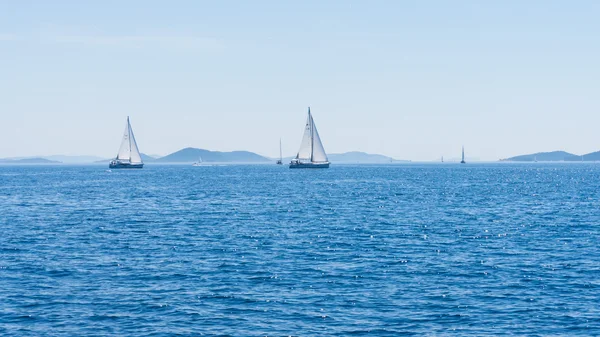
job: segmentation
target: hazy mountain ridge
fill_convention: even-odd
[[[47,160],[57,161],[66,164],[70,164],[91,163],[102,159],[102,157],[95,156],[81,155],[51,155],[49,156],[40,156],[40,158],[49,159]]]
[[[160,163],[192,163],[197,161],[201,158],[203,162],[228,162],[251,163],[271,162],[272,160],[268,158],[249,151],[234,151],[228,152],[212,151],[204,149],[194,148],[188,147],[170,154],[166,156],[156,159],[155,162]]]
[[[203,162],[244,163],[267,163],[276,161],[279,158],[269,158],[250,151],[232,151],[228,152],[214,151],[204,149],[188,147],[159,158],[140,153],[144,163],[192,163],[198,161],[201,157]],[[62,155],[53,155],[51,156],[25,157],[19,157],[0,159],[0,163],[31,163],[48,164],[52,163],[59,164],[100,164],[107,163],[114,158],[108,158],[102,159],[101,157],[88,155],[76,155],[72,156]],[[343,153],[333,153],[328,155],[329,160],[333,163],[352,163],[379,164],[405,162],[410,162],[410,160],[398,160],[391,157],[379,154],[373,154],[357,151],[351,151]],[[293,157],[283,157],[284,163],[289,163]]]
[[[279,158],[269,158],[250,151],[236,151],[224,152],[188,147],[159,158],[141,153],[142,160],[146,163],[194,163],[201,157],[203,162],[246,163],[266,163],[275,161]],[[107,163],[114,158],[102,159],[98,156],[88,155],[51,155],[47,156],[15,157],[0,158],[0,164],[94,164]],[[555,162],[600,161],[600,151],[579,155],[563,151],[552,151],[548,152],[540,152],[510,157],[499,160],[505,162]],[[399,160],[388,156],[357,151],[348,151],[350,152],[328,154],[329,161],[333,163],[383,164],[389,163],[412,162],[409,160]],[[283,157],[284,164],[289,163],[293,157]],[[459,158],[447,158],[447,162],[459,161]],[[477,159],[466,157],[467,161],[477,161]]]
[[[351,152],[339,153],[333,153],[328,155],[329,161],[333,163],[337,162],[342,163],[382,163],[405,162],[409,162],[406,160],[397,160],[391,157],[379,154],[371,154],[363,152],[357,151],[349,151]]]
[[[0,159],[0,164],[59,164],[62,162],[39,157],[32,157],[32,158],[10,159]]]
[[[596,161],[600,160],[600,151],[590,153],[582,155],[578,155],[574,154],[564,151],[553,151],[549,152],[541,152],[530,154],[516,156],[504,159],[501,159],[501,161],[531,162],[536,161],[545,161],[549,162],[566,161]]]
[[[565,161],[600,161],[600,151],[595,151],[597,152],[593,152],[579,156],[577,155],[573,155],[575,156],[565,158]]]

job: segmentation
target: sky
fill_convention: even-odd
[[[600,150],[600,2],[538,0],[458,1],[409,0],[401,1],[147,1],[54,1],[0,0],[0,157],[48,155],[93,155],[112,158],[118,149],[128,115],[142,153],[164,155],[188,146],[220,151],[247,150],[275,158],[282,138],[284,156],[296,155],[301,139],[309,105],[327,153],[358,151],[388,155],[398,159],[424,160],[459,157],[462,144],[468,157],[491,160],[540,151],[564,150],[578,154]]]

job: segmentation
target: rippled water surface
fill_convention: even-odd
[[[112,170],[96,166],[81,167],[61,166],[0,167],[0,335],[230,335],[234,336],[281,335],[393,336],[401,334],[470,335],[600,335],[600,164],[452,164],[410,165],[357,166],[332,165],[329,170],[292,170],[278,166],[148,166],[142,170]]]

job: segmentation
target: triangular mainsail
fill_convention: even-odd
[[[130,133],[129,120],[128,118],[126,125],[126,126],[122,140],[117,157],[115,158],[118,160],[124,161],[128,161],[130,158],[130,152],[131,154],[130,146]]]
[[[309,110],[308,115],[300,148],[296,157],[296,159],[303,161],[311,161],[312,145],[312,119],[310,113],[310,107]]]

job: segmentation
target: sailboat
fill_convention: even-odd
[[[282,153],[281,138],[280,139],[280,158],[278,159],[276,163],[277,165],[281,165],[283,164],[282,157]]]
[[[203,162],[202,159],[202,158],[200,155],[198,161],[193,163],[192,165],[195,166],[201,166]]]
[[[127,121],[126,127],[121,144],[119,150],[118,154],[115,159],[111,160],[109,164],[109,168],[113,169],[126,168],[143,168],[144,165],[134,136],[128,116]]]
[[[441,160],[442,164],[444,162],[444,158],[442,155]]]
[[[289,166],[291,168],[329,168],[330,162],[329,162],[320,138],[310,111],[310,106],[308,109],[308,115],[303,137],[300,148],[296,157],[291,162]]]
[[[463,164],[467,163],[465,161],[464,149],[464,145],[462,148],[462,158],[460,163]]]

